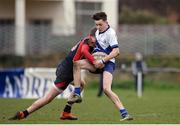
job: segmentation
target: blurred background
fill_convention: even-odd
[[[124,74],[118,76],[118,78],[133,81],[131,66],[132,61],[135,60],[135,53],[138,52],[142,54],[144,60],[147,64],[148,70],[148,78],[150,75],[150,80],[164,79],[177,82],[179,85],[180,79],[179,75],[180,71],[180,16],[179,14],[180,10],[180,1],[176,0],[150,0],[152,1],[144,0],[0,0],[0,69],[24,67],[22,68],[34,67],[55,68],[60,61],[66,56],[72,46],[84,37],[88,35],[90,29],[94,27],[94,23],[90,16],[96,12],[103,11],[107,12],[109,24],[116,30],[121,53],[116,62],[117,74]]]
[[[146,78],[151,77],[146,81],[161,79],[159,80],[165,79],[165,81],[174,81],[179,84],[180,80],[179,74],[180,72],[180,19],[180,1],[176,0],[150,0],[152,1],[144,0],[0,0],[0,69],[24,67],[22,68],[34,67],[55,68],[59,62],[66,56],[72,46],[84,37],[88,35],[89,31],[94,25],[91,15],[96,12],[103,11],[107,12],[109,24],[116,30],[121,53],[116,62],[117,72],[115,75],[119,75],[118,78],[122,80],[123,79],[133,81],[131,66],[132,61],[135,60],[135,53],[138,52],[142,54],[144,60],[147,64],[148,70],[148,74]]]
[[[178,0],[0,0],[0,66],[1,70],[16,68],[36,68],[40,67],[46,69],[40,72],[45,72],[50,71],[45,68],[55,68],[59,62],[64,58],[74,44],[87,35],[89,31],[94,25],[91,15],[96,12],[103,11],[107,13],[109,24],[116,30],[121,54],[117,59],[116,71],[115,75],[117,79],[123,83],[128,82],[127,84],[122,84],[122,86],[133,86],[133,78],[131,64],[135,59],[134,54],[139,51],[142,54],[143,58],[147,65],[148,70],[145,81],[152,85],[154,81],[155,86],[162,83],[162,86],[175,85],[179,86],[180,80],[180,1]],[[159,83],[158,80],[166,82]],[[169,85],[166,81],[170,81]]]
[[[128,58],[136,52],[141,52],[145,58],[149,56],[152,62],[154,58],[160,59],[159,57],[175,58],[176,59],[173,64],[170,59],[160,61],[159,67],[176,67],[178,68],[180,52],[180,25],[179,27],[180,19],[179,13],[180,11],[180,2],[177,0],[153,0],[149,1],[145,0],[92,0],[0,0],[0,67],[5,68],[5,67],[28,66],[41,66],[39,63],[45,63],[45,61],[37,61],[36,63],[30,64],[30,60],[27,59],[37,57],[42,58],[50,55],[51,59],[54,55],[61,56],[69,52],[70,47],[80,40],[83,37],[87,35],[89,31],[94,25],[91,15],[96,12],[101,11],[105,11],[108,16],[108,21],[111,26],[116,29],[121,51],[121,57]],[[42,64],[42,66],[47,66],[51,67],[56,65],[56,62],[52,61],[53,63]],[[156,64],[148,64],[152,66]]]
[[[6,119],[18,110],[21,110],[34,101],[34,98],[38,98],[43,96],[51,86],[55,78],[55,69],[58,64],[68,53],[73,45],[74,45],[84,37],[87,36],[90,30],[94,25],[91,15],[97,12],[102,11],[106,12],[108,18],[108,22],[116,31],[119,43],[120,53],[116,60],[116,68],[112,87],[126,106],[129,112],[135,119],[129,123],[180,123],[180,101],[179,97],[180,83],[180,0],[0,0],[0,112],[0,123],[13,123]],[[82,74],[87,84],[84,93],[85,97],[82,105],[77,105],[73,112],[82,118],[75,123],[102,123],[115,123],[119,124],[119,114],[110,101],[99,92],[100,84],[99,75],[94,75],[87,72]],[[55,101],[39,112],[38,112],[27,120],[14,122],[19,124],[24,123],[73,123],[70,121],[59,121],[59,111],[63,111],[63,104],[66,104],[66,100],[55,100]],[[141,93],[136,93],[136,80],[137,76],[134,63],[136,56],[142,59],[144,68],[142,73],[143,82]],[[58,96],[66,99],[69,93],[73,91],[73,87],[69,86],[66,92]],[[137,100],[137,95],[142,98]],[[26,98],[24,99],[15,99],[17,98]],[[95,96],[101,97],[100,99]]]

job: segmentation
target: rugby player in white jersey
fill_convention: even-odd
[[[103,52],[107,54],[102,60],[98,60],[104,65],[103,71],[101,72],[103,75],[103,90],[106,95],[113,103],[119,111],[122,117],[121,121],[126,120],[131,120],[133,119],[123,105],[116,93],[113,92],[111,88],[112,84],[113,77],[113,73],[115,69],[115,57],[119,55],[120,52],[119,51],[118,43],[116,33],[109,25],[107,21],[107,17],[106,13],[102,12],[98,12],[93,15],[92,18],[94,20],[97,30],[95,34],[97,39],[96,46],[94,50],[94,52]],[[87,61],[85,60],[79,60],[76,62],[74,62],[74,78],[75,90],[79,88],[80,88],[80,69],[87,69],[91,71],[92,71],[97,67],[92,65]],[[71,101],[69,102],[76,102],[78,99],[78,95],[80,94],[75,91],[74,90],[75,95],[76,96],[69,100]],[[100,67],[101,66],[96,66],[98,67]]]

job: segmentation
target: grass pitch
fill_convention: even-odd
[[[141,99],[138,98],[133,90],[125,89],[126,90],[120,89],[116,89],[118,88],[113,89],[118,95],[125,106],[128,110],[130,114],[134,117],[134,121],[128,121],[120,122],[119,112],[114,106],[107,98],[105,95],[100,98],[96,97],[97,89],[87,88],[85,90],[83,101],[81,104],[75,104],[72,111],[75,114],[80,118],[76,121],[60,120],[59,115],[67,101],[63,99],[56,99],[49,104],[37,111],[30,115],[27,119],[16,121],[9,121],[8,118],[13,115],[16,111],[25,109],[35,100],[31,99],[0,99],[0,124],[27,124],[31,123],[34,124],[38,123],[45,124],[91,124],[130,124],[149,124],[149,123],[153,124],[166,123],[170,124],[176,123],[180,123],[180,101],[179,90],[175,89],[168,90],[168,89],[163,90],[161,89],[146,89]]]

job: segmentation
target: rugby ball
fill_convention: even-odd
[[[95,60],[102,60],[107,54],[103,52],[96,52],[92,54]]]

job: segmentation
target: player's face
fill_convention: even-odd
[[[108,25],[107,21],[103,21],[102,19],[100,20],[95,20],[96,28],[101,32],[105,31],[107,29]]]
[[[95,37],[91,37],[91,39],[89,39],[89,43],[88,43],[90,47],[95,47],[96,43],[96,38]]]

